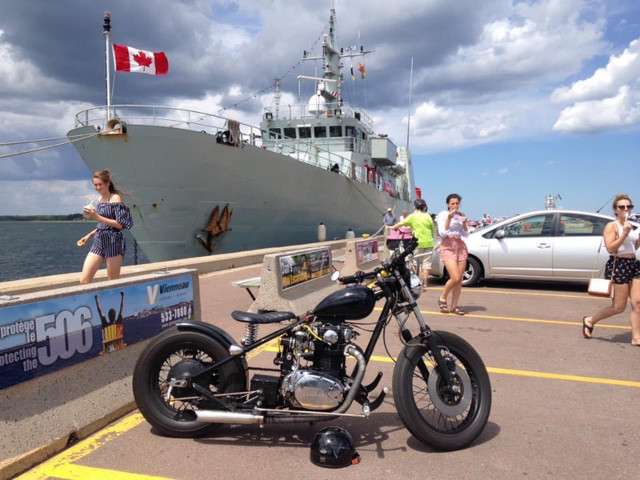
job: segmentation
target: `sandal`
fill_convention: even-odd
[[[458,315],[465,315],[465,312],[461,309],[458,307],[456,307],[452,309],[451,312]]]
[[[593,331],[594,326],[589,327],[586,323],[586,320],[587,316],[583,316],[582,327],[582,333],[584,338],[587,339],[591,339],[591,335]],[[588,336],[587,334],[588,331]]]
[[[447,305],[447,301],[445,300],[438,299],[438,305],[440,312],[445,314],[449,313],[449,310]]]

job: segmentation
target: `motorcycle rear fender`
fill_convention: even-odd
[[[184,321],[176,324],[177,329],[180,331],[195,331],[209,336],[213,338],[224,346],[227,351],[229,347],[236,344],[235,340],[224,330],[214,325],[208,323],[196,321]],[[245,373],[245,378],[248,370],[248,365],[244,356],[238,356],[237,361]]]

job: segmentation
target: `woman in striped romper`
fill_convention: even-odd
[[[122,201],[120,193],[116,188],[112,180],[109,170],[101,170],[94,173],[93,178],[94,189],[101,195],[97,208],[85,207],[83,211],[84,216],[99,221],[97,228],[82,238],[78,243],[83,246],[93,235],[94,239],[92,246],[84,262],[80,283],[86,284],[91,282],[95,274],[102,264],[103,260],[106,259],[108,280],[113,280],[119,278],[124,254],[126,250],[126,242],[122,232],[122,228],[131,228],[133,224],[129,209]]]

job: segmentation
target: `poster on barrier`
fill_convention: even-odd
[[[320,277],[331,274],[331,260],[329,247],[291,255],[283,255],[279,257],[278,262],[280,271],[281,287],[283,291],[289,288]]]
[[[356,242],[356,257],[357,265],[360,266],[366,263],[379,260],[378,244],[376,239],[372,239]]]
[[[137,284],[43,300],[0,308],[0,389],[49,373],[100,355],[104,355],[156,335],[179,321],[194,319],[194,296],[193,279],[191,275],[184,275],[159,279]]]

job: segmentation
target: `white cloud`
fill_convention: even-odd
[[[591,77],[586,79],[575,82],[569,87],[563,87],[555,90],[552,95],[552,101],[560,103],[567,103],[587,100],[608,98],[618,94],[620,87],[626,85],[637,85],[640,78],[640,40],[636,39],[618,56],[611,56],[608,63],[605,67],[597,69]]]
[[[78,181],[53,180],[49,181],[0,181],[0,215],[13,215],[18,212],[22,215],[55,214],[62,214],[81,213],[83,205],[87,204],[89,200],[96,200],[96,193],[91,184],[90,177],[86,180]]]
[[[631,90],[629,86],[622,86],[615,97],[579,102],[574,105],[563,110],[552,129],[562,132],[583,133],[595,132],[614,127],[621,127],[633,125],[640,121],[640,92]]]

